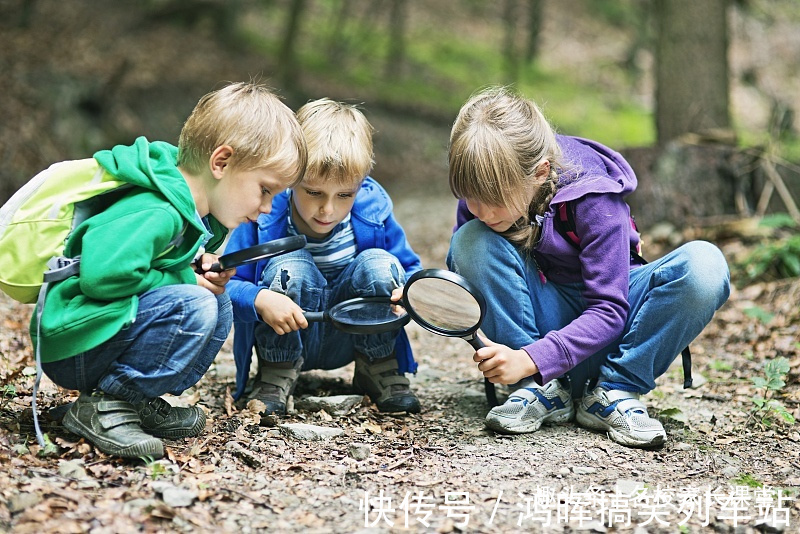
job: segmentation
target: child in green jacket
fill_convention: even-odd
[[[35,343],[40,343],[43,372],[58,385],[81,393],[66,413],[62,423],[70,431],[87,439],[103,452],[120,457],[164,456],[162,438],[172,439],[197,435],[205,428],[205,413],[198,407],[173,407],[160,396],[166,393],[178,395],[196,383],[208,369],[230,331],[232,320],[231,302],[224,288],[234,271],[196,273],[196,268],[209,269],[216,256],[203,251],[218,249],[229,230],[271,211],[272,197],[302,179],[306,163],[305,141],[293,112],[265,87],[250,83],[235,83],[203,96],[184,125],[178,146],[139,137],[132,146],[118,146],[93,155],[98,169],[135,186],[118,201],[80,224],[66,241],[65,256],[81,258],[79,274],[50,286],[36,340],[37,320],[34,316],[30,330]]]

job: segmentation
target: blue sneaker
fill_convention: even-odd
[[[516,434],[533,432],[539,429],[543,423],[562,423],[570,421],[574,417],[575,412],[570,390],[562,385],[560,381],[556,379],[549,382],[541,387],[532,380],[524,386],[518,389],[511,394],[504,404],[492,408],[486,417],[485,423],[488,428],[500,433]]]
[[[617,390],[606,390],[598,386],[586,392],[578,407],[576,420],[581,426],[591,429],[603,431],[614,441],[627,446],[644,448],[660,446],[666,441],[666,434],[662,424],[656,419],[649,417],[646,407],[639,399],[639,394]]]

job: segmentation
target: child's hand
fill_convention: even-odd
[[[400,287],[393,289],[390,299],[393,302],[398,302],[402,299],[403,291],[403,287]]]
[[[221,272],[212,272],[207,270],[218,261],[218,255],[208,253],[204,253],[198,263],[202,270],[202,273],[196,273],[197,284],[208,289],[216,295],[222,294],[225,290],[225,286],[230,279],[236,272],[235,268],[226,270]]]
[[[500,384],[512,384],[539,372],[538,368],[528,354],[523,349],[514,350],[507,346],[494,343],[482,337],[486,347],[480,349],[473,355],[473,360],[478,363],[478,368],[491,383]]]
[[[256,297],[255,306],[257,311],[266,324],[272,327],[277,334],[281,335],[304,328],[308,328],[308,323],[303,314],[303,310],[293,301],[288,297],[282,294],[266,289],[260,291]]]

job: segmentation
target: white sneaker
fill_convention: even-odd
[[[571,392],[556,379],[549,382],[541,387],[531,380],[529,384],[513,392],[504,404],[492,408],[486,417],[485,422],[487,427],[497,432],[515,434],[534,432],[540,428],[543,423],[562,423],[570,421],[575,413]]]
[[[581,426],[596,430],[605,431],[613,441],[627,446],[644,448],[662,445],[666,439],[666,433],[661,423],[648,415],[646,407],[639,399],[639,394],[617,390],[606,390],[598,386],[591,391],[587,391],[578,406],[576,420]]]

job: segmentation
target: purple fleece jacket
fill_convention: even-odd
[[[639,243],[638,233],[632,230],[629,208],[623,198],[635,190],[637,182],[634,172],[620,154],[596,142],[576,137],[557,136],[563,155],[564,170],[559,177],[559,188],[542,223],[542,235],[533,253],[539,268],[546,279],[556,283],[583,282],[586,308],[576,319],[561,329],[548,332],[545,336],[522,348],[527,352],[539,369],[536,381],[542,384],[560,376],[617,339],[622,335],[628,312],[629,269],[639,266],[631,263],[630,249]],[[580,239],[580,252],[572,247],[555,229],[553,223],[557,204],[574,200],[576,232]],[[461,199],[458,208],[456,229],[474,217]],[[502,310],[490,310],[489,313],[506,313]]]

